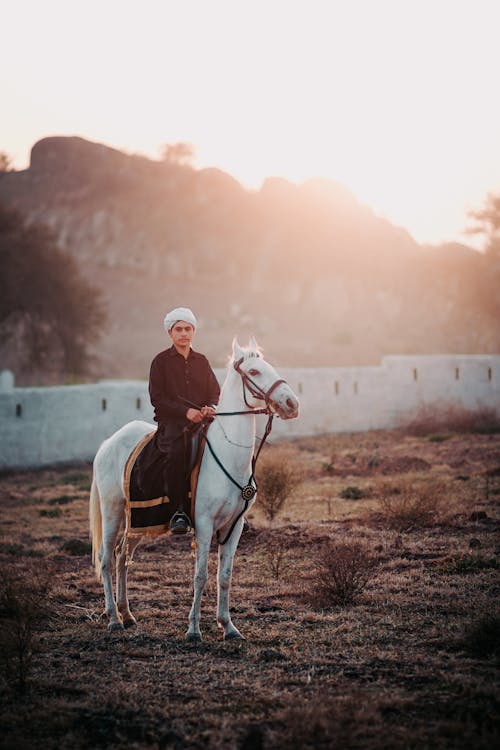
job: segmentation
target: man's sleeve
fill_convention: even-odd
[[[217,405],[219,400],[220,392],[220,387],[216,377],[207,360],[208,378],[208,386],[207,390],[208,394],[207,401],[207,405]]]
[[[158,420],[169,418],[182,418],[186,416],[187,407],[182,404],[175,398],[171,398],[168,394],[164,392],[164,379],[160,362],[156,358],[152,363],[150,371],[149,384],[149,390],[151,402],[155,410],[155,413]]]

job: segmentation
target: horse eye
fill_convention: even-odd
[[[256,369],[253,369],[249,370],[249,375],[254,376],[256,376],[260,374],[260,372]]]

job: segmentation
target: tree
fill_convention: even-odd
[[[4,353],[15,342],[16,350],[22,352],[23,367],[60,374],[83,374],[89,367],[88,345],[99,334],[105,318],[103,304],[98,292],[81,276],[76,261],[59,248],[51,231],[43,225],[27,225],[18,212],[0,206],[0,339]]]
[[[179,142],[171,144],[165,144],[162,149],[162,158],[165,163],[180,165],[191,165],[194,159],[195,153],[195,148],[192,143],[184,142]]]
[[[485,239],[485,252],[493,257],[500,258],[500,196],[490,193],[487,197],[483,208],[477,211],[473,211],[469,212],[469,216],[477,222],[475,226],[470,227],[466,231],[471,234],[477,234],[484,235]]]
[[[14,171],[11,157],[4,151],[0,151],[0,173]]]

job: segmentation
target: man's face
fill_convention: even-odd
[[[177,321],[168,333],[173,342],[174,346],[184,349],[190,346],[195,331],[192,325],[183,321]]]

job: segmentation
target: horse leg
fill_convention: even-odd
[[[191,641],[201,641],[202,637],[200,627],[200,619],[201,599],[208,577],[208,560],[211,538],[211,533],[200,534],[200,527],[197,527],[196,548],[196,559],[194,581],[194,589],[193,600],[189,616],[189,625],[186,634],[186,638]]]
[[[123,624],[115,600],[113,588],[112,573],[115,545],[119,529],[122,523],[123,513],[123,509],[116,513],[116,505],[112,504],[105,507],[103,503],[102,507],[103,523],[103,535],[101,548],[99,556],[101,563],[101,573],[103,581],[105,600],[105,613],[109,618],[108,630],[123,629]]]
[[[136,620],[130,610],[128,598],[127,581],[128,564],[132,562],[133,554],[142,537],[133,537],[128,540],[125,536],[117,549],[116,562],[117,600],[117,605],[123,621],[123,626],[126,628],[132,627],[136,625]]]
[[[217,620],[218,626],[224,630],[224,639],[245,639],[232,622],[229,610],[229,596],[231,583],[233,562],[236,550],[243,526],[243,519],[241,519],[235,527],[228,541],[223,545],[219,545],[218,570],[217,605]]]

